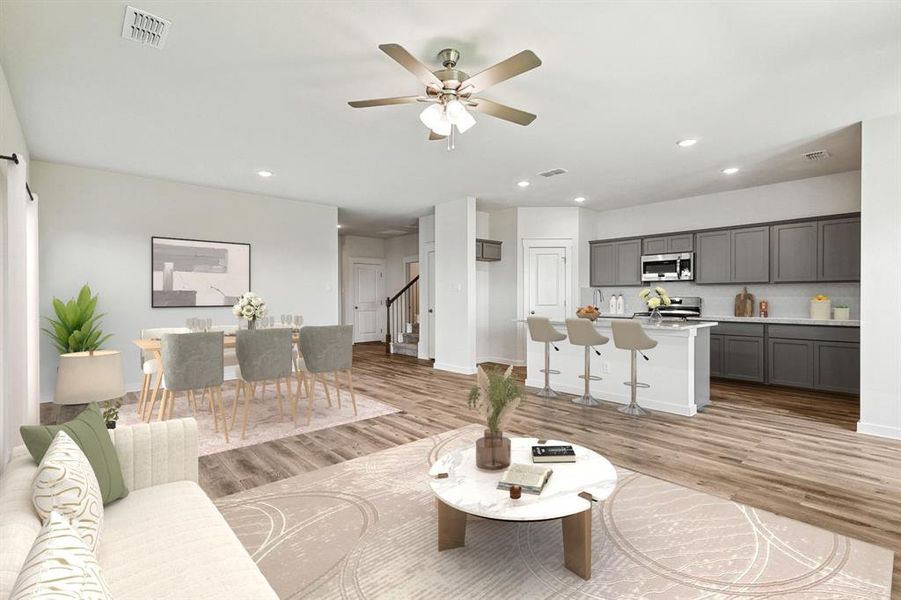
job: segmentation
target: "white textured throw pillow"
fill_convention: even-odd
[[[41,519],[45,521],[52,511],[56,511],[69,520],[76,531],[81,535],[89,549],[96,554],[103,520],[103,506],[102,497],[97,479],[89,462],[79,446],[64,431],[59,431],[54,438],[40,463],[32,483],[32,498],[34,506]]]
[[[111,598],[110,592],[101,574],[99,565],[93,553],[68,519],[53,510],[41,529],[19,573],[10,596],[10,600],[60,600],[64,599],[107,600]]]

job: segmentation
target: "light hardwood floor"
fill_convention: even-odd
[[[855,434],[858,409],[857,399],[844,396],[717,381],[712,386],[712,404],[693,419],[656,413],[638,419],[620,414],[613,404],[586,408],[560,398],[549,403],[532,396],[519,408],[510,433],[549,436],[569,440],[599,451],[618,465],[886,547],[896,552],[892,598],[901,598],[901,442]],[[356,390],[402,409],[401,413],[201,457],[200,483],[211,497],[219,497],[476,422],[476,417],[466,406],[466,393],[474,378],[433,370],[429,362],[401,356],[386,356],[381,343],[355,346],[354,378]],[[48,414],[45,419],[52,422],[65,415]],[[521,380],[525,370],[516,370]]]

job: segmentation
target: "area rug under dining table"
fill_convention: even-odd
[[[438,553],[435,499],[428,484],[428,467],[443,453],[474,443],[483,428],[472,425],[216,500],[218,507],[281,598],[481,598],[706,599],[721,598],[888,599],[890,591],[894,553],[883,548],[744,505],[620,468],[617,489],[593,510],[592,580],[585,581],[563,567],[560,520],[518,524],[469,518],[465,547]]]

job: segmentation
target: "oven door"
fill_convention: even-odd
[[[648,255],[642,256],[641,260],[642,272],[641,271],[642,281],[669,281],[678,280],[680,271],[679,268],[680,254],[672,254],[670,255]]]

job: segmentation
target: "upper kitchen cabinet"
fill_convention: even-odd
[[[697,250],[696,257],[697,264],[695,268],[697,283],[731,283],[732,245],[731,233],[728,229],[719,231],[701,232],[696,235]]]
[[[819,281],[860,281],[860,276],[861,244],[860,217],[818,221],[818,266],[817,273]]]
[[[817,280],[818,225],[816,221],[807,222],[780,224],[771,226],[770,236],[771,240],[771,276],[773,282],[804,282]]]
[[[770,263],[769,252],[770,248],[769,239],[769,227],[763,226],[732,230],[732,250],[731,281],[737,283],[745,283],[768,282],[770,275],[769,271]]]
[[[493,240],[477,239],[476,242],[476,260],[482,262],[496,262],[501,260],[501,252],[502,242]]]
[[[636,239],[610,242],[590,242],[590,286],[595,287],[617,285],[640,285],[640,272],[641,240]]]
[[[683,234],[645,238],[642,241],[642,253],[646,255],[653,255],[671,253],[691,252],[694,248],[693,245],[694,235],[690,233]]]

